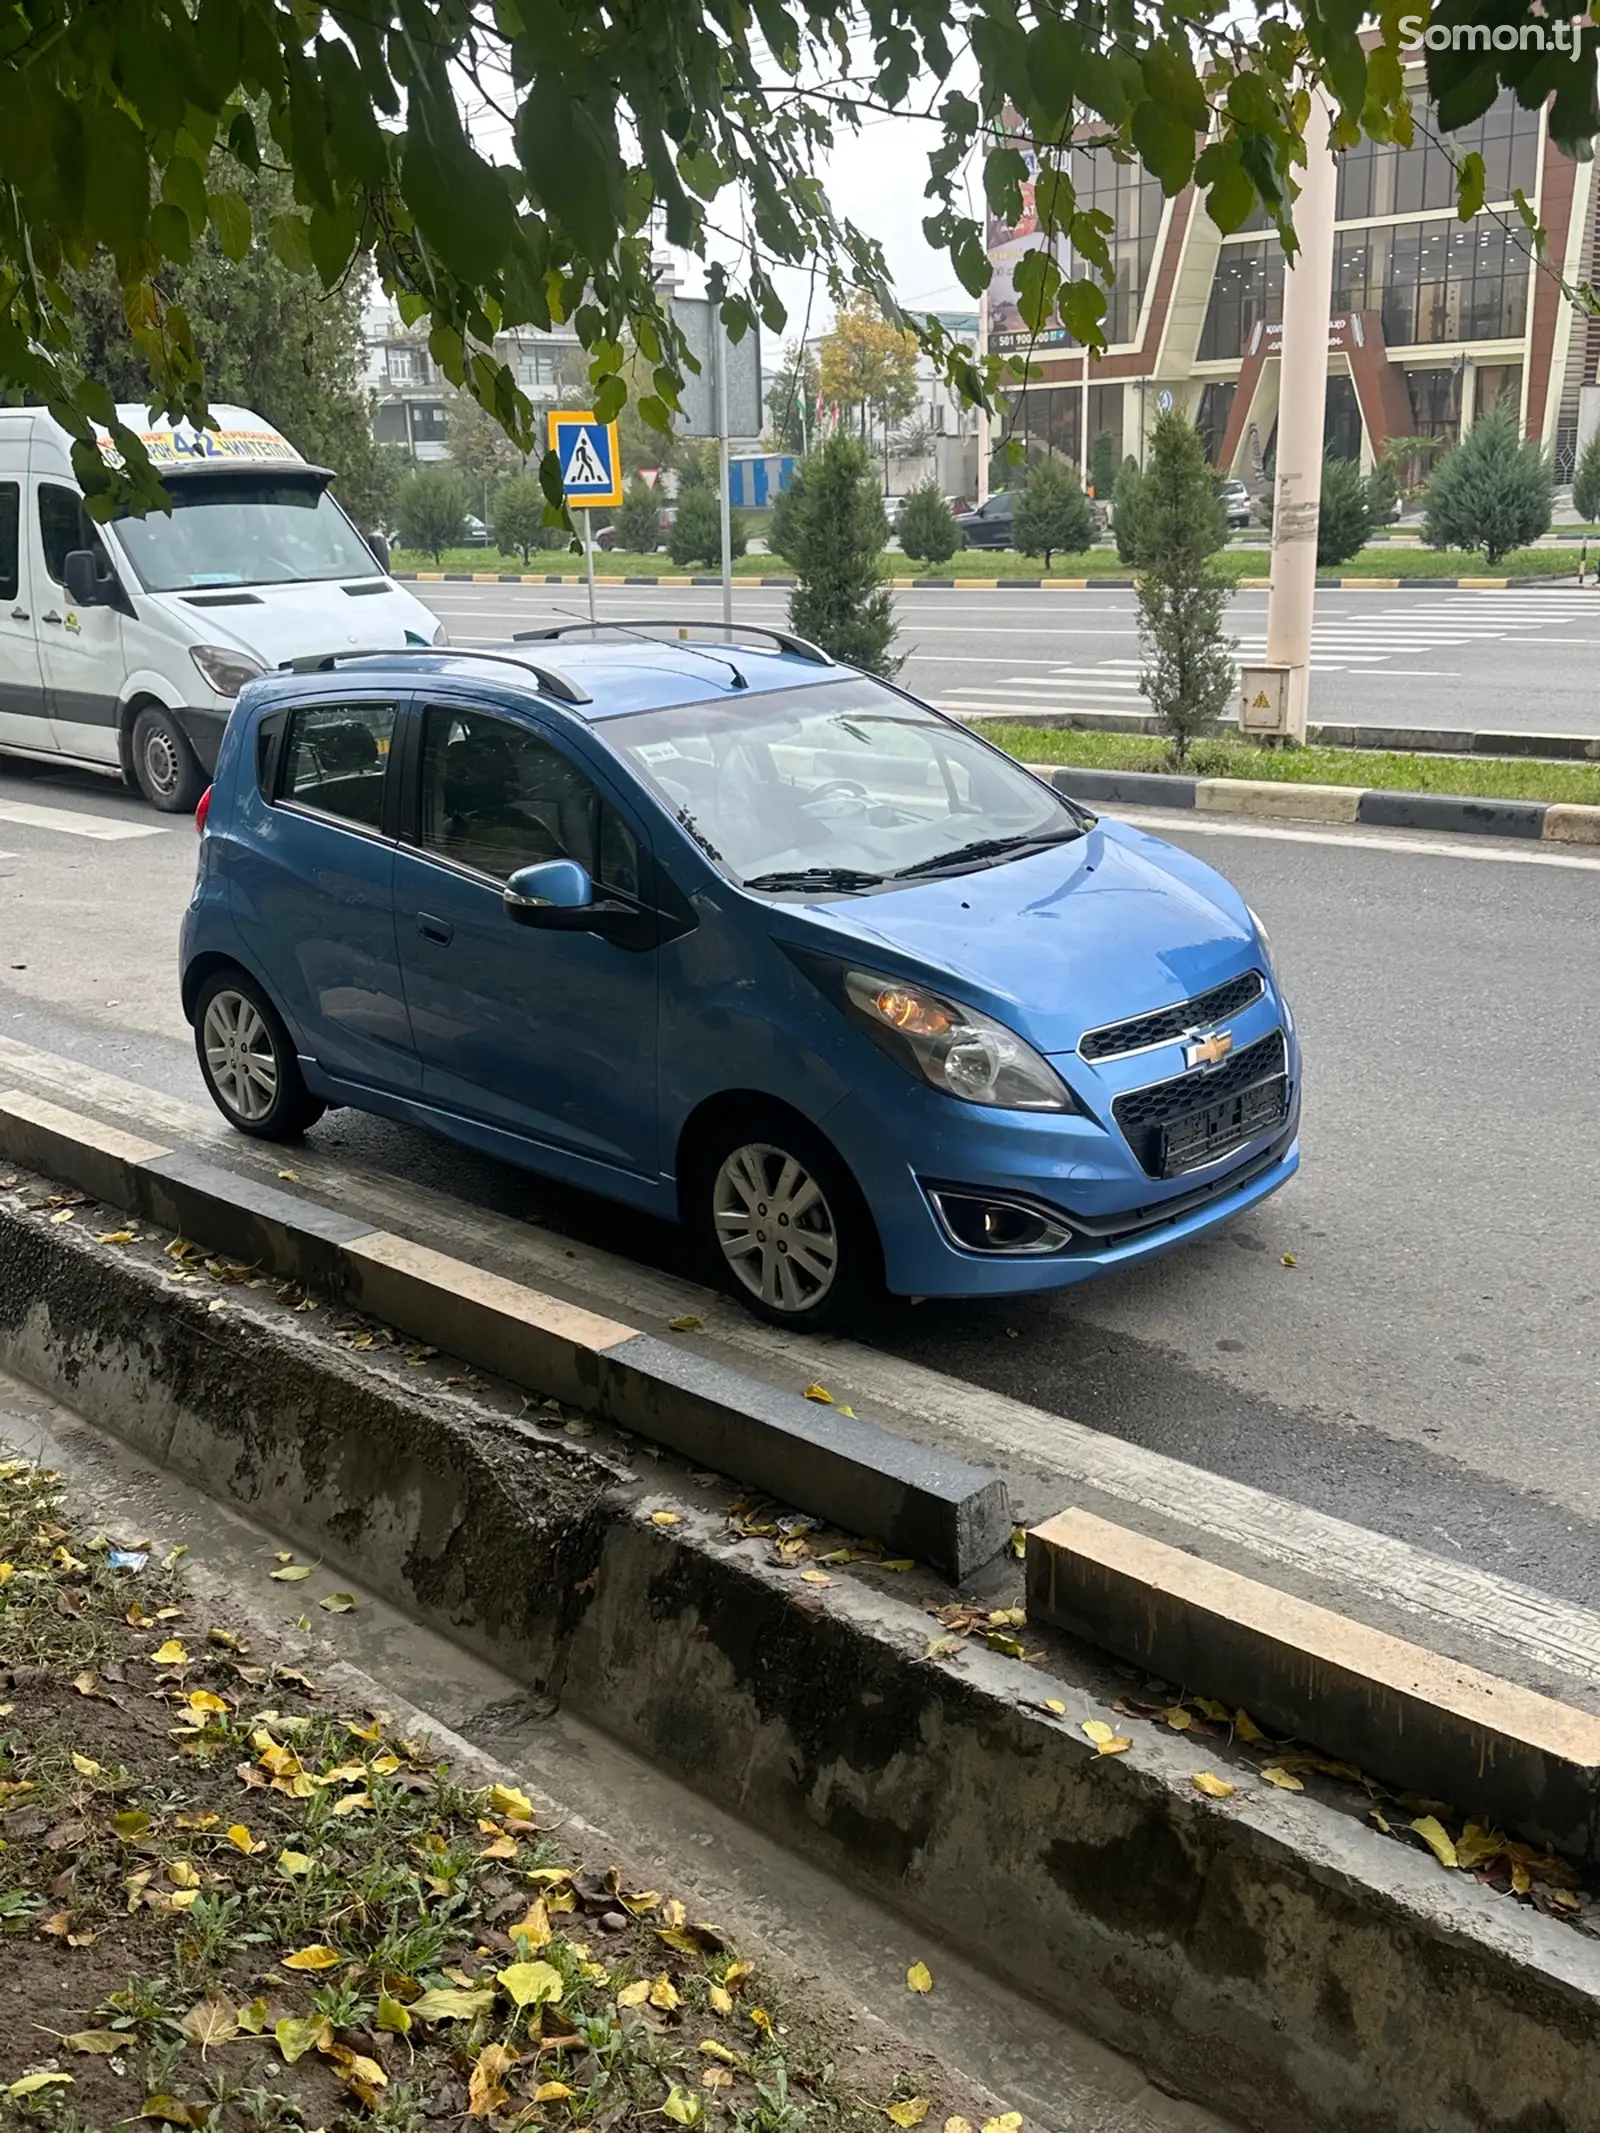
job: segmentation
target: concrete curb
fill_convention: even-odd
[[[1204,1683],[1208,1693],[1278,1733],[1308,1739],[1380,1780],[1427,1795],[1461,1796],[1463,1772],[1473,1772],[1473,1807],[1530,1841],[1592,1860],[1600,1814],[1600,1717],[1471,1668],[1076,1508],[1029,1532],[1027,1543],[1028,1618],[1067,1631],[1169,1680]]]
[[[1453,589],[1491,591],[1567,585],[1567,577],[1555,574],[1540,574],[1518,577],[1319,577],[1316,584],[1327,589],[1392,591]],[[1018,590],[1073,591],[1133,588],[1132,576],[1095,576],[1075,579],[1059,578],[891,577],[884,582],[895,590]],[[506,584],[549,586],[581,586],[582,574],[550,573],[395,571],[390,574],[399,583]],[[596,585],[670,588],[721,587],[720,575],[607,575],[596,573]],[[733,587],[792,587],[798,581],[792,576],[747,576],[733,578]],[[1269,590],[1269,576],[1241,576],[1235,583],[1235,590]]]
[[[1600,737],[1566,734],[1515,733],[1438,728],[1324,723],[1307,726],[1307,745],[1387,752],[1506,757],[1600,763]],[[1162,730],[1155,713],[1135,711],[1031,711],[1022,706],[1015,712],[975,712],[955,698],[938,699],[939,708],[965,720],[981,732],[986,724],[999,723],[1038,730],[1095,731],[1158,735]],[[1225,729],[1237,730],[1237,718],[1227,717],[1220,722]]]
[[[1175,774],[1109,771],[1034,764],[1030,768],[1060,790],[1092,803],[1240,814],[1261,818],[1359,824],[1600,846],[1600,807],[1489,799],[1286,782],[1194,778]]]
[[[959,1581],[1000,1553],[1013,1532],[1008,1492],[1000,1477],[822,1403],[780,1390],[709,1355],[696,1354],[267,1185],[141,1141],[29,1094],[0,1092],[0,1149],[9,1157],[243,1262],[338,1293],[409,1334],[532,1390],[558,1397],[853,1532],[864,1532]]]
[[[0,1205],[0,1361],[156,1459],[350,1569],[795,1850],[867,1888],[1006,1979],[1142,2060],[1162,2085],[1211,2103],[1260,2133],[1481,2133],[1488,2125],[1576,2133],[1592,2130],[1600,1956],[1587,1940],[1313,1800],[1244,1783],[1225,1804],[1202,1799],[1192,1778],[1218,1751],[1151,1728],[1126,1756],[1098,1757],[1081,1728],[1115,1715],[1084,1687],[981,1648],[933,1661],[926,1614],[853,1578],[820,1589],[738,1547],[703,1510],[621,1498],[619,1477],[594,1455],[430,1387],[427,1398],[232,1289],[221,1317],[147,1261],[105,1251],[75,1226]]]

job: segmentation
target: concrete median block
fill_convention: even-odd
[[[136,1210],[146,1217],[219,1253],[290,1279],[340,1290],[344,1285],[343,1250],[350,1243],[371,1233],[371,1224],[179,1152],[155,1156],[138,1167]]]
[[[1600,845],[1600,807],[1566,804],[1552,804],[1546,808],[1541,833],[1545,840],[1571,844]]]
[[[1195,807],[1195,778],[1157,773],[1124,772],[1032,765],[1035,772],[1066,793],[1093,803],[1187,809]]]
[[[0,1149],[9,1160],[62,1181],[109,1204],[133,1210],[138,1206],[137,1175],[140,1165],[167,1155],[165,1147],[17,1089],[0,1093]]]
[[[882,1540],[891,1550],[928,1564],[957,1581],[999,1555],[1013,1529],[1006,1484],[992,1472],[759,1380],[719,1360],[640,1333],[602,1355],[598,1410],[606,1419],[667,1446],[698,1464],[729,1474],[856,1533]]]
[[[1546,808],[1544,803],[1479,799],[1458,796],[1369,789],[1361,794],[1357,820],[1366,825],[1539,839]]]
[[[1532,1839],[1591,1857],[1600,1789],[1600,1717],[1560,1704],[1082,1511],[1071,1509],[1027,1535],[1027,1589],[1029,1616],[1093,1641],[1163,1677],[1247,1710],[1259,1725],[1299,1737],[1397,1787],[1459,1803]]]
[[[1361,794],[1358,788],[1284,782],[1224,779],[1201,779],[1196,782],[1195,806],[1202,811],[1240,814],[1267,818],[1343,823],[1354,823]]]
[[[634,1337],[635,1329],[388,1232],[372,1231],[348,1244],[344,1257],[346,1293],[359,1309],[451,1354],[470,1359],[475,1366],[567,1402],[592,1408],[599,1385],[599,1355]]]

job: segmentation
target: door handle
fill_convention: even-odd
[[[43,614],[41,620],[47,623],[60,625],[63,619],[60,613],[52,610]]]
[[[426,938],[442,945],[450,943],[454,930],[452,922],[419,911],[416,921],[419,932]]]
[[[17,622],[25,622],[30,619],[29,611],[19,607],[13,608],[10,612],[10,619]]]

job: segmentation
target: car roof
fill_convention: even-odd
[[[751,693],[765,693],[845,679],[854,671],[834,663],[808,645],[802,652],[748,642],[735,625],[735,637],[688,644],[674,639],[562,637],[554,641],[515,641],[487,647],[449,647],[312,655],[292,663],[293,672],[266,677],[252,685],[252,696],[265,707],[302,692],[308,675],[369,683],[381,676],[412,688],[444,680],[554,705],[591,723],[626,714]]]

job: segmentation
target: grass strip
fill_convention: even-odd
[[[971,721],[980,733],[1025,762],[1113,771],[1182,772],[1199,777],[1318,784],[1600,806],[1600,765],[1548,763],[1542,760],[1445,756],[1321,747],[1270,749],[1223,737],[1194,746],[1183,766],[1174,762],[1170,743],[1162,737],[1036,727],[988,719]]]

